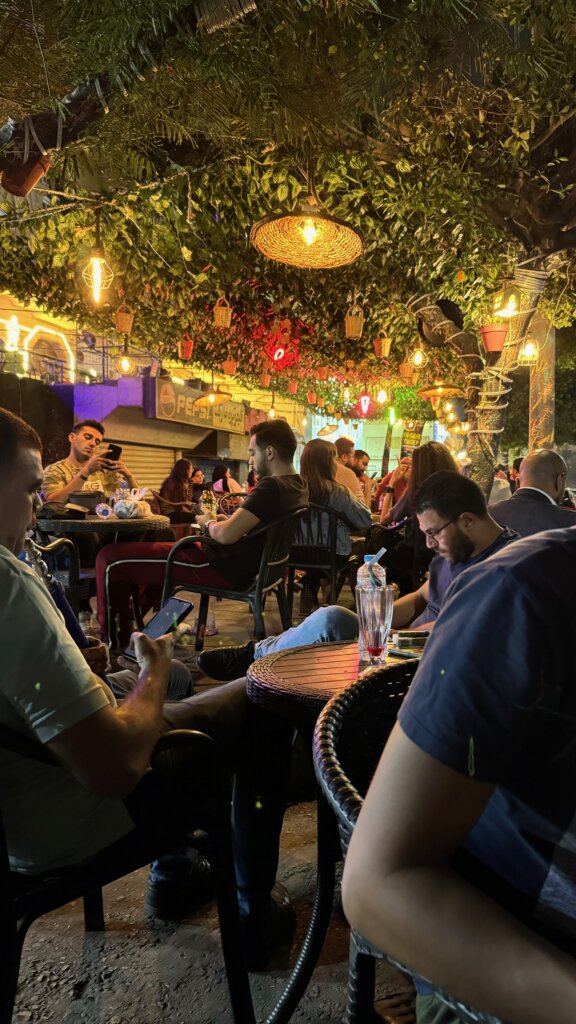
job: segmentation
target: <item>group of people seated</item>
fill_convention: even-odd
[[[346,861],[343,895],[346,914],[360,933],[423,977],[477,1007],[514,1024],[566,1024],[573,1019],[576,796],[569,782],[576,765],[571,596],[576,560],[576,512],[558,505],[566,487],[566,464],[549,450],[531,452],[522,462],[514,495],[488,508],[481,489],[449,464],[431,469],[412,485],[433,448],[418,456],[416,449],[399,501],[432,557],[427,580],[395,602],[393,625],[427,628],[431,633],[420,665],[366,799]],[[128,834],[165,829],[165,852],[151,868],[147,906],[161,917],[183,916],[206,895],[207,865],[186,846],[190,809],[150,786],[147,765],[158,735],[172,728],[197,728],[213,736],[236,779],[232,823],[245,958],[250,969],[263,968],[275,944],[289,936],[295,924],[290,909],[272,900],[293,733],[289,723],[248,701],[244,677],[253,660],[297,645],[358,638],[356,614],[340,606],[321,608],[281,635],[237,647],[202,651],[198,668],[224,685],[200,695],[167,700],[170,675],[174,668],[172,639],[134,638],[139,670],[127,681],[104,680],[86,653],[74,644],[40,579],[18,558],[39,506],[37,494],[43,485],[40,438],[22,419],[0,409],[0,577],[4,604],[0,635],[6,665],[0,685],[0,721],[10,729],[48,745],[60,767],[40,764],[1,748],[0,799],[13,869],[33,874],[88,860]],[[259,483],[226,521],[206,521],[205,532],[215,542],[207,555],[190,545],[190,563],[198,574],[241,585],[257,572],[263,534],[249,535],[316,498],[363,526],[371,517],[334,445],[311,441],[297,474],[292,463],[297,441],[287,423],[279,420],[254,426],[248,444]],[[418,997],[418,1024],[450,1024],[457,1019],[423,986]],[[401,472],[387,484],[394,497]],[[162,582],[163,553],[158,559],[158,582]]]

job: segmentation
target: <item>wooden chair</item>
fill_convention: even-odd
[[[86,931],[99,931],[105,928],[103,910],[102,887],[145,865],[166,851],[145,843],[134,833],[99,854],[90,864],[79,867],[68,867],[35,876],[25,876],[10,869],[2,818],[0,813],[0,961],[0,1024],[10,1024],[16,995],[22,949],[27,930],[36,919],[76,899],[83,898]],[[222,756],[215,742],[203,733],[179,729],[161,737],[151,760],[153,772],[196,781],[192,791],[198,792],[197,779],[204,779],[205,793],[199,802],[197,826],[202,851],[211,863],[216,883],[218,910],[222,946],[234,1024],[256,1024],[247,973],[244,967],[230,828],[231,781],[222,766]],[[0,746],[17,751],[20,755],[53,764],[56,760],[41,744],[2,727],[0,731]],[[198,845],[196,830],[189,845]]]
[[[353,577],[359,561],[358,556],[350,554],[345,562],[337,553],[337,544],[338,522],[344,523],[347,529],[352,528],[344,516],[328,506],[310,503],[300,522],[291,547],[288,565],[288,576],[287,597],[290,615],[292,614],[296,570],[304,570],[327,577],[330,582],[330,603],[335,605],[345,580],[349,579],[353,590]],[[308,580],[305,586],[305,591],[311,599],[319,588]]]
[[[292,538],[305,510],[301,509],[272,523],[250,532],[250,542],[261,536],[266,538],[258,572],[253,582],[246,589],[220,589],[213,586],[178,581],[178,568],[190,569],[190,563],[180,559],[182,552],[191,544],[200,544],[204,547],[222,547],[208,537],[202,537],[197,539],[187,538],[174,545],[168,556],[162,598],[162,604],[181,589],[201,594],[198,616],[195,648],[202,651],[210,597],[244,602],[249,605],[254,619],[254,634],[257,639],[263,639],[266,635],[264,620],[264,607],[267,596],[273,593],[276,597],[283,628],[291,627],[291,616],[284,587],[284,576],[290,553]],[[238,544],[242,545],[245,541],[244,537]]]
[[[342,849],[345,857],[369,784],[419,662],[407,661],[394,673],[376,668],[368,672],[356,683],[330,701],[319,716],[314,735],[314,765],[319,785],[338,822]],[[350,941],[347,1006],[345,1024],[361,1024],[374,1019],[375,960],[383,957],[404,972],[410,974],[406,967],[374,947],[352,928]],[[501,1024],[498,1020],[459,1002],[436,986],[430,985],[431,990],[454,1011],[462,1024]]]

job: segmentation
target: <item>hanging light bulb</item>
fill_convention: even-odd
[[[314,221],[310,218],[306,218],[300,226],[300,231],[306,245],[313,245],[317,239],[319,234],[319,230]]]
[[[128,339],[125,339],[122,353],[116,360],[115,365],[118,373],[122,376],[130,376],[134,374],[136,369],[134,361],[131,358],[129,354]]]
[[[276,393],[272,392],[272,403],[270,409],[269,409],[267,414],[269,419],[274,419],[276,416],[276,412],[274,402],[275,404],[275,394]]]
[[[509,318],[517,315],[520,309],[520,289],[511,282],[506,284],[495,293],[493,299],[493,315],[503,318]]]
[[[462,424],[462,431],[464,432],[468,432],[470,428],[470,425],[468,421],[464,421]]]
[[[376,399],[379,404],[385,404],[388,400],[388,392],[384,389],[380,389],[377,394]]]
[[[518,363],[521,365],[533,365],[537,363],[539,355],[539,345],[532,339],[527,339],[520,350],[518,357]]]
[[[6,351],[18,351],[20,332],[20,324],[16,315],[12,315],[6,325]]]
[[[394,426],[396,419],[395,414],[395,410],[393,406],[390,406],[389,411],[389,422],[390,426]]]
[[[347,385],[343,391],[343,400],[344,404],[348,404],[350,401],[350,389]]]
[[[201,408],[210,408],[216,405],[224,403],[231,400],[232,396],[230,392],[221,391],[219,387],[214,388],[214,375],[212,371],[211,378],[211,383],[209,391],[201,395],[195,399],[193,404]]]
[[[100,211],[96,210],[95,245],[92,249],[87,263],[82,272],[82,279],[91,291],[93,301],[97,306],[102,301],[111,285],[115,274],[107,262],[105,252],[101,244],[100,235]]]
[[[408,358],[408,361],[413,368],[418,370],[427,365],[429,358],[427,354],[422,347],[418,346],[411,352]]]
[[[453,404],[448,401],[444,404],[443,408],[445,413],[449,413],[449,412],[453,411]]]
[[[307,426],[308,422],[306,415],[303,415],[302,420],[302,426],[305,428]]]

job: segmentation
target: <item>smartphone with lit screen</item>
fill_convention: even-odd
[[[151,639],[156,639],[173,631],[187,616],[194,608],[193,603],[172,596],[146,625],[143,629],[139,631],[143,633]],[[134,646],[130,645],[124,650],[124,656],[136,661]]]

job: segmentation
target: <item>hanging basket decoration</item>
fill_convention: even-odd
[[[261,387],[265,389],[269,388],[271,381],[271,375],[267,371],[263,371],[259,377],[259,382]]]
[[[298,382],[296,381],[289,381],[288,384],[288,393],[294,396],[297,394],[298,390]]]
[[[385,331],[380,331],[375,339],[374,338],[373,345],[375,354],[378,359],[387,359],[389,355],[391,346],[391,340]]]
[[[321,396],[319,396],[318,395],[316,405],[317,403],[318,408],[324,408],[325,404],[325,398]]]
[[[232,308],[224,297],[218,299],[213,308],[213,313],[214,325],[219,328],[228,328],[231,326],[232,316]]]
[[[329,367],[325,366],[320,366],[317,371],[317,376],[318,380],[324,382],[328,380],[329,372]]]
[[[114,319],[115,328],[119,333],[130,334],[132,329],[135,313],[124,303],[122,303],[115,312]]]
[[[180,360],[187,361],[191,359],[194,348],[194,341],[187,332],[183,334],[178,343],[178,356]]]
[[[38,157],[34,155],[20,165],[0,172],[0,183],[7,193],[19,197],[24,197],[29,194],[38,182],[48,171],[51,165],[51,160],[48,153]]]
[[[296,267],[318,269],[329,269],[353,263],[363,255],[364,245],[361,234],[349,224],[320,210],[315,197],[311,197],[297,211],[267,216],[253,226],[250,235],[251,244],[267,258]]]
[[[417,371],[409,361],[405,361],[399,365],[399,377],[403,384],[407,386],[411,386],[415,384],[417,379]]]
[[[334,405],[330,403],[326,406],[326,410],[329,415],[333,415],[335,410]]]
[[[236,360],[230,357],[229,357],[221,364],[223,372],[227,375],[233,376],[237,373],[238,364]]]
[[[340,421],[341,420],[343,415],[342,412],[337,412],[336,411],[335,416],[336,421]]]
[[[307,401],[309,405],[315,405],[317,401],[317,396],[316,392],[312,391],[308,391],[306,397],[307,397]]]
[[[508,332],[508,324],[497,323],[480,327],[480,331],[485,349],[487,353],[494,352],[502,352]]]
[[[354,339],[358,340],[362,337],[364,320],[364,316],[361,307],[357,305],[353,305],[349,309],[344,318],[345,336],[349,339]]]

